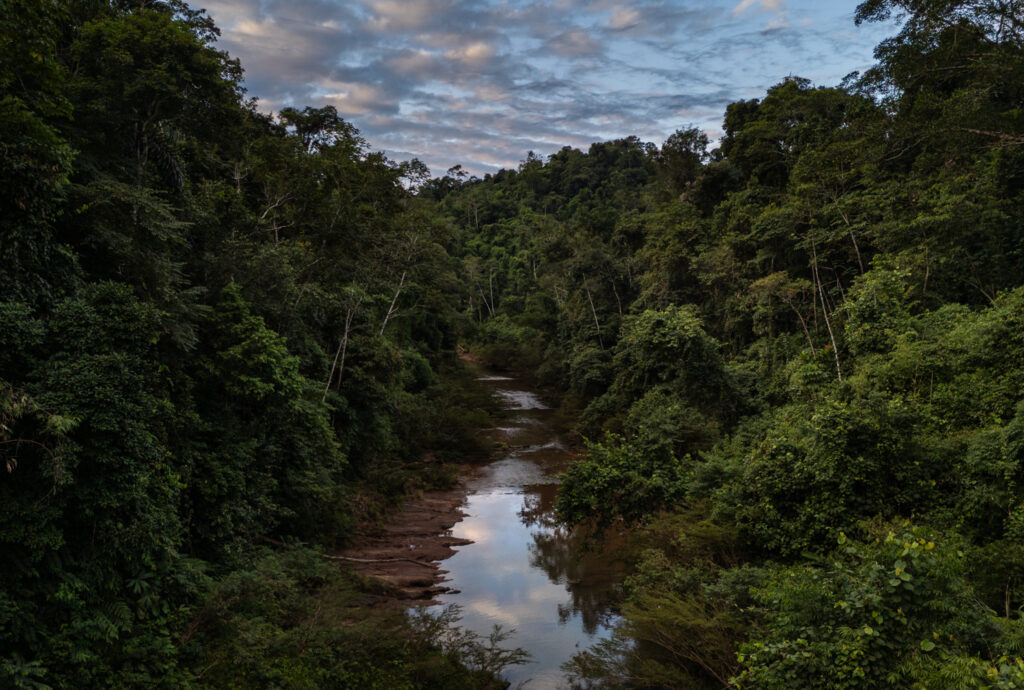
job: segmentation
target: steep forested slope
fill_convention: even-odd
[[[497,364],[534,370],[538,378],[563,390],[562,407],[577,412],[590,452],[565,477],[558,508],[569,523],[643,524],[649,548],[639,561],[619,639],[575,659],[577,673],[614,686],[653,687],[1020,687],[1024,680],[1022,654],[1024,462],[1024,123],[1020,118],[1024,72],[1024,16],[1014,3],[880,1],[860,5],[861,22],[901,14],[903,30],[877,48],[878,66],[830,88],[789,77],[758,100],[734,102],[724,115],[725,136],[714,150],[699,130],[680,130],[659,148],[632,138],[526,159],[518,169],[468,181],[453,172],[425,188],[472,236],[463,249],[479,329],[477,351]]]
[[[5,566],[0,593],[0,685],[22,687],[304,687],[489,683],[487,673],[476,678],[393,615],[360,613],[360,585],[298,543],[330,545],[347,539],[354,522],[411,488],[449,478],[438,461],[473,449],[469,432],[478,417],[449,373],[460,328],[458,264],[445,251],[448,230],[406,188],[423,166],[389,162],[331,109],[286,109],[272,119],[244,99],[240,65],[212,47],[217,31],[208,18],[180,3],[10,1],[0,3],[0,283],[0,548]],[[270,550],[267,540],[296,544],[292,551]]]

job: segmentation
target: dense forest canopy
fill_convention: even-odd
[[[614,639],[573,660],[576,677],[609,687],[1021,687],[1024,682],[1022,491],[1024,453],[1024,158],[1022,9],[1012,2],[883,2],[861,3],[857,22],[902,17],[901,32],[877,46],[877,66],[830,88],[789,76],[759,99],[730,104],[717,146],[696,129],[680,129],[659,147],[631,137],[572,149],[475,181],[450,175],[423,187],[467,236],[464,252],[481,355],[497,364],[525,370],[563,392],[562,405],[588,440],[588,455],[565,475],[557,505],[570,524],[638,525],[647,546],[627,584],[630,596]]]
[[[472,429],[486,422],[485,404],[459,373],[455,351],[462,344],[494,366],[518,369],[552,389],[588,448],[563,479],[557,510],[569,525],[634,526],[642,543],[616,635],[571,662],[579,681],[610,687],[1024,687],[1024,166],[1024,7],[1002,0],[867,0],[856,9],[858,23],[901,17],[900,32],[877,47],[877,66],[831,87],[788,76],[759,99],[729,105],[720,142],[683,127],[659,146],[631,137],[537,157],[479,180],[456,167],[433,179],[421,163],[389,161],[332,108],[292,107],[267,116],[245,97],[241,66],[217,48],[213,20],[181,2],[0,0],[0,505],[0,546],[7,566],[0,589],[0,685],[7,687],[487,687],[496,668],[480,646],[445,647],[434,623],[360,609],[368,587],[318,555],[409,491],[452,481],[444,462],[482,451]]]
[[[0,4],[0,151],[0,279],[5,287],[0,308],[0,542],[6,567],[0,594],[1,686],[27,687],[245,686],[254,687],[355,687],[490,683],[392,615],[353,613],[365,596],[359,583],[316,555],[316,548],[346,541],[354,525],[411,489],[451,480],[438,462],[476,450],[470,433],[480,414],[447,376],[464,322],[459,262],[448,253],[452,229],[407,188],[423,166],[389,161],[331,108],[288,108],[274,116],[263,115],[245,98],[240,64],[215,48],[216,29],[209,18],[179,2],[59,2],[16,0]],[[292,550],[270,549],[268,541],[291,543]]]

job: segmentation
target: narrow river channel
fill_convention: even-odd
[[[505,645],[522,647],[532,655],[532,662],[507,669],[505,675],[512,685],[537,690],[569,687],[568,679],[560,667],[574,655],[609,634],[613,605],[619,595],[624,566],[612,556],[611,546],[581,554],[582,535],[572,533],[554,523],[553,506],[559,473],[564,471],[572,457],[567,444],[551,423],[552,411],[529,387],[514,378],[480,372],[478,379],[500,397],[506,410],[501,423],[494,431],[497,440],[508,447],[495,461],[477,470],[467,481],[466,517],[452,528],[453,536],[473,540],[443,564],[454,591],[439,597],[444,605],[457,604],[462,610],[461,626],[487,636],[495,623],[517,632]]]

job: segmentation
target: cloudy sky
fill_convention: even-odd
[[[249,95],[257,97],[263,110],[331,104],[359,129],[375,150],[384,150],[397,161],[418,157],[438,176],[457,162],[476,175],[518,165],[530,150],[544,157],[567,145],[584,148],[592,142],[632,135],[659,144],[676,129],[693,124],[718,137],[726,104],[736,100],[762,97],[766,88],[793,74],[823,85],[835,85],[849,72],[871,66],[873,46],[895,30],[890,26],[853,24],[854,0],[551,0],[536,2],[524,0],[195,0],[194,6],[205,7],[223,31],[219,46],[242,60]]]

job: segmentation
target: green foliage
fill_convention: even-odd
[[[850,292],[848,301],[844,307],[846,318],[844,339],[847,345],[856,356],[875,352],[888,353],[893,349],[900,337],[913,330],[908,297],[909,289],[907,282],[911,272],[894,267],[888,267],[880,258],[871,270],[856,278]]]
[[[560,519],[571,524],[595,520],[598,527],[603,530],[619,519],[629,523],[636,522],[658,508],[674,506],[684,494],[686,473],[685,464],[671,455],[648,454],[619,437],[609,435],[603,443],[589,443],[587,460],[573,463],[562,478],[556,506]]]
[[[193,464],[187,480],[190,487],[190,508],[196,522],[192,545],[199,553],[220,559],[243,548],[256,535],[275,533],[310,538],[343,528],[338,511],[343,504],[341,478],[346,466],[329,426],[313,385],[299,374],[297,358],[288,354],[283,338],[268,329],[261,318],[252,314],[237,285],[229,283],[208,319],[202,365],[193,382],[196,411],[204,421],[192,441]]]
[[[496,683],[495,679],[506,667],[528,663],[531,654],[520,648],[507,648],[500,645],[515,634],[515,629],[506,631],[496,623],[486,638],[457,626],[460,614],[459,606],[448,606],[438,615],[432,615],[426,608],[418,608],[411,616],[412,628],[418,635],[439,647],[442,657],[452,665],[451,669],[443,669],[426,687],[441,681],[445,688],[455,674],[468,677],[459,683],[465,687],[493,687]],[[467,675],[463,669],[469,669]]]
[[[646,544],[616,636],[574,666],[582,679],[641,686],[847,687],[1022,687],[1024,522],[1024,166],[1023,17],[1014,2],[867,0],[857,10],[858,22],[902,17],[900,32],[877,47],[878,66],[831,88],[790,76],[760,98],[728,106],[720,149],[696,129],[679,129],[659,147],[632,137],[559,152],[477,179],[456,167],[432,181],[421,162],[394,163],[378,153],[331,107],[288,108],[268,117],[242,98],[240,65],[216,47],[211,19],[181,3],[0,3],[0,283],[0,535],[9,568],[0,587],[0,684],[18,687],[452,687],[489,687],[494,672],[522,655],[452,628],[452,615],[413,622],[355,609],[366,593],[310,551],[264,552],[265,540],[331,544],[350,538],[358,504],[382,505],[422,486],[451,484],[450,461],[484,450],[471,429],[485,424],[490,407],[453,358],[463,343],[489,364],[526,370],[553,392],[580,433],[604,438],[566,472],[557,510],[570,523],[643,525]]]
[[[930,508],[938,498],[936,484],[946,472],[948,460],[923,448],[914,431],[919,423],[915,411],[900,400],[875,397],[866,399],[828,400],[814,407],[796,406],[784,409],[762,441],[745,456],[736,458],[742,465],[738,483],[723,488],[720,501],[735,504],[734,515],[751,542],[769,552],[788,556],[821,547],[833,539],[837,531],[856,532],[858,522],[876,515],[892,516]]]
[[[593,403],[589,415],[601,410],[627,409],[655,389],[674,400],[700,412],[711,419],[730,420],[735,417],[740,397],[720,355],[718,342],[707,335],[694,307],[686,305],[657,311],[647,310],[629,318],[623,323],[621,337],[616,346],[612,366],[615,376],[606,395]]]
[[[734,640],[743,633],[744,624],[727,604],[713,602],[696,595],[682,596],[672,593],[645,592],[633,597],[623,612],[626,622],[615,629],[611,637],[600,641],[589,651],[576,655],[566,667],[576,679],[588,681],[598,687],[613,688],[628,683],[630,687],[645,688],[681,687],[694,688],[720,687],[726,684],[735,665]]]
[[[791,76],[756,100],[736,102],[726,109],[721,147],[710,151],[701,132],[680,128],[659,148],[626,139],[526,160],[519,169],[448,185],[440,205],[466,239],[460,247],[474,299],[467,309],[475,351],[512,366],[536,367],[562,395],[563,410],[579,412],[577,430],[583,436],[615,435],[589,449],[566,473],[557,505],[566,521],[650,525],[659,510],[686,516],[697,504],[736,538],[735,562],[696,567],[658,531],[658,557],[640,562],[635,591],[615,638],[574,662],[579,678],[608,686],[693,687],[724,685],[736,669],[721,661],[746,638],[767,649],[741,676],[749,687],[1017,687],[1021,590],[1019,575],[1024,518],[1021,429],[1024,382],[1021,204],[1024,176],[1021,76],[1024,72],[1024,17],[1013,3],[867,1],[857,9],[857,22],[900,18],[898,33],[877,47],[878,66],[828,88]],[[871,573],[892,568],[886,546],[872,545],[872,523],[906,519],[937,528],[970,559],[967,565],[943,546],[941,562],[919,564],[947,615],[939,627],[957,628],[958,640],[905,639],[895,631],[876,649],[875,622],[840,623],[828,602],[839,593],[865,601],[892,595]],[[746,568],[772,575],[759,606],[738,596],[714,599],[719,567],[739,577]],[[830,554],[840,533],[859,543],[857,555]],[[932,624],[930,603],[905,616],[908,626]],[[973,596],[1000,613],[1000,619],[971,602]],[[700,652],[688,644],[699,639],[714,641]],[[778,633],[788,621],[803,630]]]
[[[63,92],[65,71],[54,54],[66,11],[57,3],[9,0],[0,5],[0,119],[4,124],[0,137],[0,234],[0,280],[5,286],[5,299],[26,301],[33,304],[53,297],[74,284],[77,274],[74,255],[54,237],[53,222],[59,213],[60,205],[67,188],[73,157],[72,147],[59,131],[59,126],[71,114],[70,104]]]
[[[180,3],[60,3],[0,2],[0,277],[6,289],[0,321],[0,543],[11,567],[0,588],[0,686],[33,687],[327,686],[337,671],[338,686],[421,685],[421,678],[472,677],[479,688],[493,681],[486,669],[470,674],[458,654],[446,654],[398,618],[387,641],[368,634],[337,640],[325,631],[296,647],[295,617],[305,616],[328,567],[308,556],[309,580],[264,557],[263,539],[335,543],[352,537],[355,493],[369,493],[366,503],[385,504],[413,487],[451,481],[451,471],[428,455],[431,450],[452,461],[479,449],[467,429],[487,416],[438,371],[450,366],[464,319],[456,312],[465,297],[446,247],[451,229],[401,185],[404,178],[424,171],[369,152],[357,131],[331,108],[284,111],[277,119],[261,115],[242,97],[240,65],[212,46],[218,32],[207,16]],[[234,612],[222,638],[191,626],[202,598],[234,597],[259,613]],[[221,651],[237,656],[235,670],[218,677]],[[339,608],[330,622],[335,634],[347,619]],[[403,655],[403,670],[388,672],[389,658]],[[418,677],[418,664],[442,664]],[[422,428],[438,429],[432,438],[419,438]],[[282,647],[262,663],[278,637]]]
[[[963,576],[964,558],[957,542],[920,527],[903,525],[877,528],[873,540],[859,544],[840,534],[838,552],[820,564],[780,568],[755,594],[756,604],[765,614],[752,639],[739,647],[743,671],[735,679],[739,687],[928,687],[928,678],[942,677],[952,670],[951,657],[991,654],[983,642],[984,638],[1000,640],[999,627],[989,612],[977,604]],[[978,687],[979,675],[976,668],[973,680],[957,687]]]
[[[620,687],[625,684],[646,688],[671,687],[722,687],[738,669],[734,644],[744,637],[749,624],[752,586],[762,584],[766,573],[754,568],[737,567],[741,555],[736,532],[708,520],[706,504],[691,509],[658,515],[639,535],[647,547],[626,584],[629,596],[611,636],[573,658],[566,668],[578,679],[594,683],[598,687]]]
[[[169,629],[175,597],[195,588],[178,549],[183,535],[177,512],[182,484],[165,442],[167,405],[160,402],[164,394],[154,356],[160,317],[153,308],[136,300],[124,286],[99,283],[56,305],[32,359],[37,364],[25,381],[30,397],[14,402],[15,445],[31,440],[36,450],[11,468],[5,482],[4,547],[16,565],[5,589],[3,633],[9,649],[40,670],[72,684],[101,685],[118,676],[130,684],[152,675],[177,678]],[[26,403],[33,409],[37,430],[26,424]]]
[[[498,630],[487,641],[458,627],[458,611],[449,609],[437,617],[418,610],[407,622],[401,612],[380,613],[367,608],[365,592],[333,564],[305,548],[279,554],[263,553],[249,569],[237,571],[215,583],[194,612],[182,639],[184,654],[195,674],[193,683],[197,687],[357,688],[445,688],[454,683],[460,687],[486,689],[497,687],[493,677],[507,666],[525,661],[524,652],[500,646],[509,635]]]

